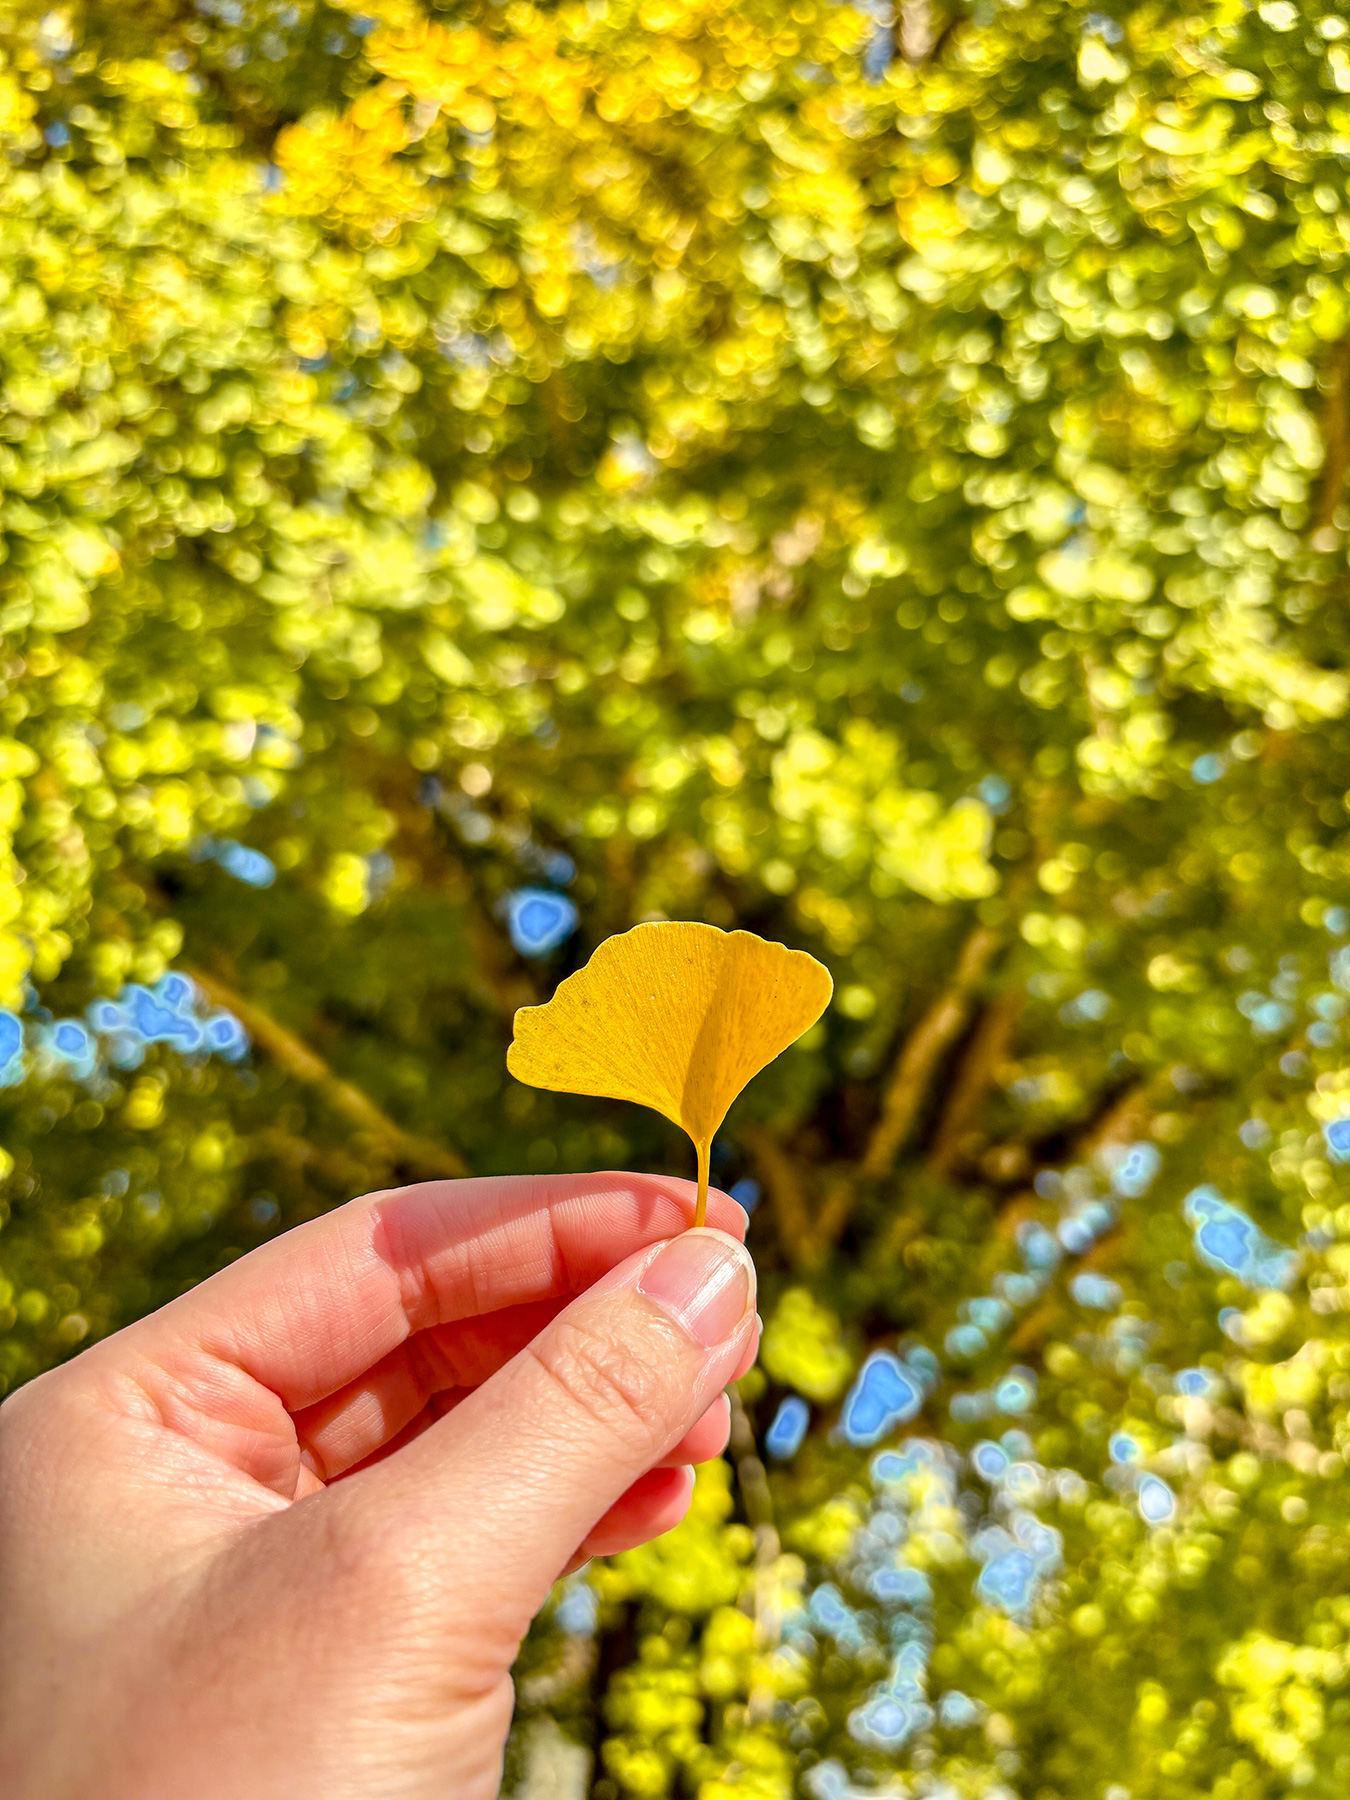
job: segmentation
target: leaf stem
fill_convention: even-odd
[[[700,1142],[696,1145],[697,1157],[697,1176],[698,1184],[694,1227],[701,1227],[705,1224],[710,1170],[710,1161],[711,1139]]]

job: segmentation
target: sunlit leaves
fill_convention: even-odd
[[[714,1144],[715,1178],[750,1197],[770,1333],[746,1428],[815,1409],[769,1479],[780,1550],[739,1522],[725,1464],[687,1537],[599,1577],[602,1632],[631,1606],[638,1672],[615,1683],[598,1782],[725,1790],[902,1778],[1069,1794],[1091,1784],[1232,1800],[1346,1780],[1339,1591],[1349,1554],[1335,1507],[1346,1434],[1345,881],[1350,865],[1345,709],[1346,21],[1286,7],[970,12],[666,0],[574,6],[264,6],[23,8],[3,18],[1,292],[0,1006],[26,1047],[6,1062],[1,1377],[17,1380],[299,1216],[426,1170],[394,1156],[358,1100],[482,1170],[688,1164],[659,1117],[506,1081],[508,1021],[637,919],[695,920],[817,950],[839,979],[826,1017],[756,1078]],[[277,1032],[241,1066],[148,1041],[142,1067],[82,1073],[85,1006],[156,991],[174,962],[234,988]],[[921,1435],[874,1483],[832,1410],[869,1355],[926,1388]],[[930,1019],[956,1018],[891,1177],[856,1185],[873,1126]],[[974,932],[998,946],[961,1012],[943,1011]],[[1208,1184],[1226,1209],[1188,1224],[1181,1204]],[[891,1416],[875,1374],[856,1426]]]

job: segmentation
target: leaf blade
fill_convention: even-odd
[[[699,1153],[699,1217],[705,1204],[707,1155],[713,1136],[743,1086],[819,1019],[834,989],[830,974],[814,957],[741,931],[729,933],[697,921],[642,924],[601,943],[585,967],[563,981],[548,1003],[517,1011],[506,1065],[516,1079],[539,1088],[629,1100],[649,1107],[686,1130]]]

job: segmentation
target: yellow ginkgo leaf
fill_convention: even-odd
[[[741,930],[729,933],[702,923],[670,922],[643,924],[601,943],[585,967],[562,982],[549,1003],[517,1011],[507,1067],[518,1080],[540,1088],[632,1100],[659,1112],[689,1133],[699,1156],[696,1224],[704,1223],[711,1140],[745,1083],[817,1021],[833,993],[830,973],[812,957]]]

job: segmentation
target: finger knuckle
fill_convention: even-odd
[[[650,1346],[602,1337],[579,1322],[564,1322],[543,1342],[532,1346],[532,1354],[572,1410],[619,1442],[621,1447],[637,1456],[658,1455],[668,1434],[663,1421],[662,1392],[664,1384],[658,1357]]]

